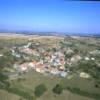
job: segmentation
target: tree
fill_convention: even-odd
[[[80,69],[85,72],[90,74],[94,79],[98,79],[99,81],[100,77],[100,69],[98,65],[93,61],[80,61],[78,66],[79,68]]]
[[[99,88],[99,85],[97,84],[95,84],[95,88]]]
[[[55,52],[58,50],[56,48],[52,48],[52,51]]]
[[[78,54],[79,52],[79,51],[76,47],[74,50],[75,54]]]
[[[52,91],[57,94],[61,94],[63,90],[62,86],[58,84],[53,88],[53,90]]]
[[[8,79],[8,76],[5,75],[0,72],[0,81],[3,81]]]
[[[15,59],[16,60],[14,56],[13,57],[10,51],[7,52],[5,52],[3,57],[0,58],[0,67],[4,67],[2,68],[6,67],[10,67],[8,68],[13,67],[11,66],[15,63]]]
[[[68,55],[66,52],[65,56],[65,60],[70,59],[73,55],[73,53],[69,53]]]
[[[47,89],[45,85],[43,84],[39,84],[41,85],[38,85],[35,89],[34,93],[36,97],[39,97],[43,95],[44,93],[44,91],[45,93]]]
[[[67,65],[67,62],[64,67],[67,69],[70,67]]]

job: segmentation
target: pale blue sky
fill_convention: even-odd
[[[0,29],[19,30],[23,30],[42,31],[51,31],[62,32],[66,32],[91,33],[100,33],[100,2],[90,2],[86,1],[82,2],[83,1],[74,1],[56,0],[0,0]]]

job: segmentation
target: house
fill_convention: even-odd
[[[85,78],[89,78],[90,76],[88,73],[82,72],[80,73],[80,77]]]
[[[61,77],[65,77],[69,74],[68,73],[64,71],[60,71],[60,75]]]
[[[55,66],[57,66],[65,64],[64,57],[64,55],[60,52],[55,52],[55,53],[51,55],[50,63]]]
[[[21,55],[16,53],[14,56],[18,58],[22,57],[21,56]]]
[[[40,68],[36,68],[36,72],[40,72],[39,73],[41,72]]]
[[[100,54],[100,50],[95,50],[88,53],[92,54]]]
[[[0,57],[4,56],[2,55],[4,54],[0,54]]]
[[[14,51],[16,50],[11,49],[12,55],[18,58],[22,57],[21,56],[21,55],[16,52]]]
[[[24,66],[22,67],[21,68],[22,71],[27,71],[27,67]]]
[[[73,53],[73,49],[72,51],[69,47],[67,50],[67,54],[72,53]]]
[[[51,68],[50,73],[54,75],[59,75],[59,70],[56,68]]]
[[[89,57],[85,57],[85,60],[90,60],[90,58]]]
[[[44,67],[44,65],[40,63],[38,63],[35,70],[38,72],[43,73],[45,72]]]
[[[65,60],[63,56],[63,59],[61,56],[60,60],[60,64],[63,65],[65,64]]]
[[[41,61],[38,63],[43,64],[43,60],[39,60]]]
[[[34,62],[30,62],[28,65],[30,68],[35,69],[36,68],[36,64]]]
[[[91,60],[95,60],[96,59],[92,57]]]
[[[45,70],[40,68],[36,68],[36,72],[43,73],[45,72]]]
[[[46,61],[51,62],[53,61],[51,59],[50,56],[46,56],[45,59]]]
[[[36,51],[29,48],[23,48],[19,51],[26,53],[27,54],[37,54],[37,52]]]
[[[19,67],[19,65],[18,64],[14,64],[13,67],[14,69],[18,69]]]
[[[65,67],[63,65],[59,67],[60,72],[61,71],[65,70]]]
[[[19,66],[19,70],[23,72],[27,72],[28,70],[28,63],[23,63],[25,64],[22,64]]]
[[[78,55],[73,56],[70,60],[72,62],[76,62],[82,59],[82,57]]]
[[[33,43],[29,42],[28,44],[23,46],[25,48],[27,48]]]

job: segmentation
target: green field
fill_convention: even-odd
[[[22,80],[20,79],[10,81],[11,85],[12,88],[16,88],[25,92],[33,96],[34,98],[34,100],[37,98],[34,95],[34,90],[36,86],[42,83],[46,85],[47,89],[47,91],[40,97],[36,99],[39,100],[94,100],[94,99],[87,97],[76,94],[74,94],[68,91],[69,90],[64,90],[62,94],[58,95],[55,95],[52,91],[53,87],[58,83],[64,84],[62,85],[64,86],[79,87],[81,89],[85,91],[87,91],[93,93],[97,93],[95,92],[99,93],[100,89],[98,89],[94,88],[93,83],[89,80],[80,79],[80,80],[76,77],[78,76],[76,76],[71,79],[66,79],[65,77],[65,79],[53,76],[43,75],[39,73],[37,73],[33,71],[28,73],[27,73],[24,75],[22,75]],[[15,99],[14,100],[20,100],[18,96],[17,96],[18,94],[11,93],[9,92],[10,93],[3,91],[5,90],[3,90],[2,89],[0,94],[3,99],[0,99],[1,100],[7,100],[5,96],[6,94],[8,99],[9,98],[11,100],[12,100],[14,99],[12,98],[17,98]],[[10,95],[12,96],[9,96]]]
[[[20,97],[14,94],[10,93],[8,93],[8,92],[4,90],[0,90],[0,100],[19,100],[20,98]]]

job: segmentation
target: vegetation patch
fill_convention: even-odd
[[[63,91],[63,89],[61,85],[59,84],[58,84],[53,88],[52,92],[53,90],[53,93],[57,94],[61,94]]]
[[[70,92],[78,94],[84,96],[96,99],[97,100],[99,100],[100,98],[100,94],[95,93],[91,93],[78,89],[80,88],[75,88],[67,87],[67,90],[71,91]]]
[[[35,89],[34,93],[36,97],[39,97],[43,95],[44,93],[44,91],[45,93],[47,89],[45,85],[43,84],[39,84],[41,85],[38,85]]]

